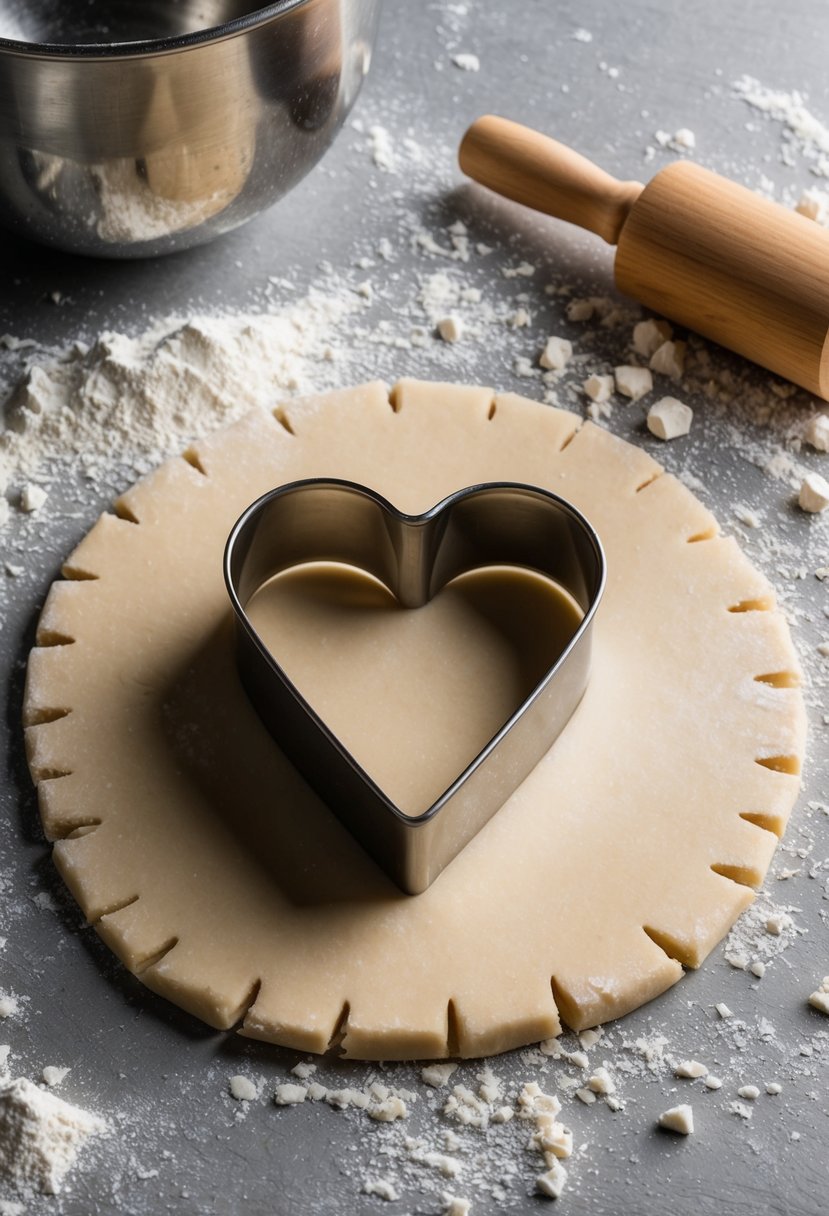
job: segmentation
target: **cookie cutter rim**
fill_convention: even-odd
[[[513,482],[481,482],[448,495],[418,516],[401,512],[383,496],[358,483],[342,479],[312,478],[287,483],[264,494],[244,511],[231,530],[223,555],[225,585],[234,611],[237,668],[246,693],[272,737],[312,787],[405,894],[421,894],[506,801],[554,743],[582,699],[589,677],[592,626],[606,583],[606,562],[599,537],[581,512],[563,498],[539,487]],[[378,578],[405,609],[421,607],[458,575],[489,566],[511,566],[538,572],[566,589],[584,614],[572,637],[538,683],[490,740],[430,807],[416,816],[407,814],[383,791],[308,702],[261,639],[245,610],[258,588],[283,571],[316,561],[346,564]]]

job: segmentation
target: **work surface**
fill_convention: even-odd
[[[603,244],[511,207],[462,182],[453,153],[466,124],[483,111],[502,113],[556,134],[622,177],[645,179],[678,153],[661,145],[683,127],[695,132],[694,159],[792,205],[820,167],[782,116],[799,89],[813,115],[829,123],[825,64],[829,11],[803,0],[784,5],[601,3],[410,4],[388,0],[371,75],[354,116],[323,165],[267,216],[211,247],[165,261],[123,264],[81,262],[13,242],[7,246],[0,298],[0,331],[59,347],[109,328],[136,334],[162,316],[282,307],[316,292],[351,296],[361,310],[338,322],[334,354],[344,382],[409,375],[486,383],[540,398],[548,387],[532,371],[548,333],[567,334],[584,360],[560,385],[560,404],[583,413],[582,378],[628,360],[631,318],[608,324],[566,322],[564,286],[576,297],[610,294],[610,256]],[[0,990],[21,997],[19,1012],[0,1024],[0,1042],[11,1044],[11,1074],[37,1078],[45,1065],[72,1066],[59,1094],[110,1119],[113,1134],[85,1152],[62,1196],[33,1201],[25,1210],[89,1216],[106,1213],[438,1213],[445,1193],[471,1199],[473,1214],[536,1211],[545,1201],[532,1193],[541,1162],[515,1130],[464,1131],[455,1179],[414,1161],[403,1136],[425,1136],[428,1148],[444,1152],[443,1095],[421,1084],[419,1068],[324,1062],[317,1074],[326,1086],[364,1087],[371,1077],[418,1094],[403,1131],[321,1103],[276,1109],[270,1095],[301,1057],[209,1030],[145,990],[103,947],[62,888],[43,840],[23,754],[20,720],[25,662],[40,605],[63,557],[130,477],[114,460],[108,478],[55,478],[45,508],[30,518],[16,513],[2,536],[2,633],[7,776],[0,789],[3,819]],[[829,1141],[827,1048],[829,1025],[806,1001],[829,968],[825,921],[829,824],[822,800],[826,782],[825,663],[815,648],[829,636],[826,587],[814,571],[829,564],[829,528],[792,505],[802,465],[825,472],[820,455],[796,443],[816,405],[711,348],[712,374],[725,388],[671,388],[696,409],[690,438],[661,446],[645,430],[643,405],[617,403],[606,426],[647,449],[688,482],[772,580],[786,609],[809,676],[810,742],[804,789],[752,920],[665,996],[616,1025],[588,1052],[592,1068],[606,1060],[617,1081],[622,1110],[562,1098],[577,1145],[560,1205],[572,1214],[770,1212],[814,1216],[826,1208]],[[577,1065],[519,1052],[490,1062],[509,1100],[526,1080],[552,1091],[561,1076],[582,1076]],[[692,1103],[698,1130],[686,1140],[655,1131],[658,1113],[684,1100]],[[734,84],[746,75],[787,95],[769,116],[735,95]],[[448,311],[469,316],[469,337],[451,346],[432,336],[441,291]],[[670,1060],[701,1059],[723,1082],[718,1091],[674,1078]],[[228,1096],[228,1078],[239,1072],[254,1079],[261,1097],[245,1105]],[[305,360],[299,386],[331,385],[336,374]],[[390,1201],[363,1193],[367,1181],[390,1179],[400,1197]],[[768,964],[762,978],[726,962],[726,951]],[[793,922],[778,938],[765,932],[765,920],[788,910]],[[480,1065],[468,1063],[452,1078],[477,1089]],[[762,1091],[755,1101],[738,1099],[738,1088],[754,1083]],[[10,385],[19,373],[10,354],[1,365]],[[720,1018],[715,1003],[726,1002],[734,1016]]]

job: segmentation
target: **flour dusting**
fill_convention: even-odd
[[[19,1078],[0,1088],[0,1178],[10,1182],[20,1194],[39,1192],[55,1194],[60,1191],[64,1178],[74,1164],[80,1150],[90,1136],[103,1133],[106,1129],[106,1122],[97,1116],[70,1104],[58,1097],[39,1088],[24,1078]]]
[[[592,276],[583,281],[542,253],[540,241],[515,242],[451,200],[453,148],[413,132],[410,116],[382,110],[350,124],[350,155],[381,183],[364,240],[338,268],[322,266],[311,285],[299,288],[288,272],[263,287],[261,302],[238,315],[208,315],[204,309],[160,319],[144,332],[85,334],[56,350],[23,333],[0,337],[0,374],[7,389],[0,428],[0,524],[11,545],[0,578],[1,603],[43,591],[36,540],[66,513],[54,484],[70,468],[97,484],[111,477],[121,485],[250,409],[271,409],[283,398],[376,377],[418,376],[492,383],[572,411],[646,447],[699,495],[709,492],[711,446],[716,444],[732,517],[717,513],[775,585],[803,657],[816,755],[826,746],[829,632],[826,608],[803,594],[829,579],[828,515],[805,516],[794,507],[803,480],[819,468],[829,442],[824,410],[807,394],[651,317]],[[827,803],[817,797],[795,812],[763,892],[704,966],[717,991],[711,1004],[684,993],[679,1021],[656,1005],[614,1025],[565,1035],[491,1061],[366,1065],[326,1058],[312,1062],[288,1052],[263,1055],[251,1044],[231,1067],[221,1053],[200,1072],[185,1064],[168,1089],[154,1073],[141,1106],[116,1085],[108,1109],[112,1211],[161,1211],[151,1186],[142,1205],[128,1185],[173,1178],[184,1211],[191,1202],[178,1158],[192,1143],[245,1161],[241,1136],[252,1127],[265,1144],[314,1128],[333,1143],[336,1120],[348,1124],[354,1139],[336,1161],[342,1188],[331,1196],[331,1211],[351,1214],[363,1195],[373,1212],[400,1199],[408,1210],[453,1214],[524,1207],[533,1191],[563,1201],[601,1171],[612,1136],[639,1136],[670,1114],[674,1133],[704,1136],[721,1113],[735,1139],[766,1118],[777,1118],[781,1138],[797,1143],[785,1111],[788,1093],[818,1093],[818,1068],[829,1047],[827,980],[798,968],[798,947],[809,930],[824,932],[829,908],[829,860],[823,856]],[[0,1047],[0,1216],[23,1216],[22,1198],[67,1187],[81,1149],[105,1130],[103,1120],[8,1072],[9,1047]],[[725,103],[739,117],[747,106],[781,128],[781,160],[804,173],[829,178],[829,130],[803,96],[742,77]],[[14,1067],[68,1090],[78,1073],[79,1059],[56,1051],[39,1059],[31,998],[0,992],[2,1035],[14,1041]],[[452,68],[453,88],[483,86],[487,74],[471,51],[468,3],[441,3],[437,72]],[[156,232],[154,212],[125,212],[114,179],[101,184],[112,239]],[[652,155],[705,150],[692,131],[664,119]],[[32,918],[58,915],[58,904],[41,899],[9,914],[9,941],[24,940]],[[584,64],[601,33],[579,28],[561,35]],[[665,400],[694,403],[691,431],[665,422]],[[800,212],[824,223],[829,209],[824,194],[802,190]],[[410,189],[391,228],[380,229],[381,211],[404,182]],[[646,421],[662,404],[663,434],[654,437]],[[769,1009],[762,997],[777,983],[779,1003]],[[627,1181],[643,1181],[631,1152]],[[799,1012],[812,1020],[791,1030]]]

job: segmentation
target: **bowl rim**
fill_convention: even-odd
[[[145,57],[165,53],[178,52],[194,47],[215,43],[242,34],[307,3],[311,0],[272,0],[271,4],[263,4],[249,12],[224,23],[184,34],[161,38],[126,42],[98,43],[63,43],[29,42],[0,36],[0,54],[9,53],[32,58],[69,60],[86,59],[110,60]]]

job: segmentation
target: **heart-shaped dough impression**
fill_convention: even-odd
[[[589,671],[591,626],[605,583],[604,557],[599,540],[584,517],[561,497],[534,486],[503,482],[474,485],[451,494],[418,516],[399,512],[388,500],[361,485],[343,480],[307,479],[278,487],[249,506],[231,531],[225,553],[225,580],[236,620],[238,668],[243,684],[263,721],[289,758],[394,881],[408,894],[421,894],[519,786],[555,741],[584,695]],[[454,772],[450,771],[424,805],[405,809],[357,758],[353,748],[297,687],[273,649],[253,624],[247,608],[252,595],[275,574],[320,561],[363,570],[388,588],[405,609],[423,609],[445,585],[471,571],[503,564],[539,571],[569,592],[578,618],[569,620],[569,633],[511,710],[501,711]],[[418,759],[424,773],[431,767],[429,750]],[[388,689],[375,689],[382,713]],[[448,723],[444,740],[456,734],[454,723]],[[547,623],[537,618],[534,627],[545,633]],[[417,682],[401,671],[398,680]],[[456,717],[466,708],[456,703]],[[348,717],[345,731],[354,734]]]

